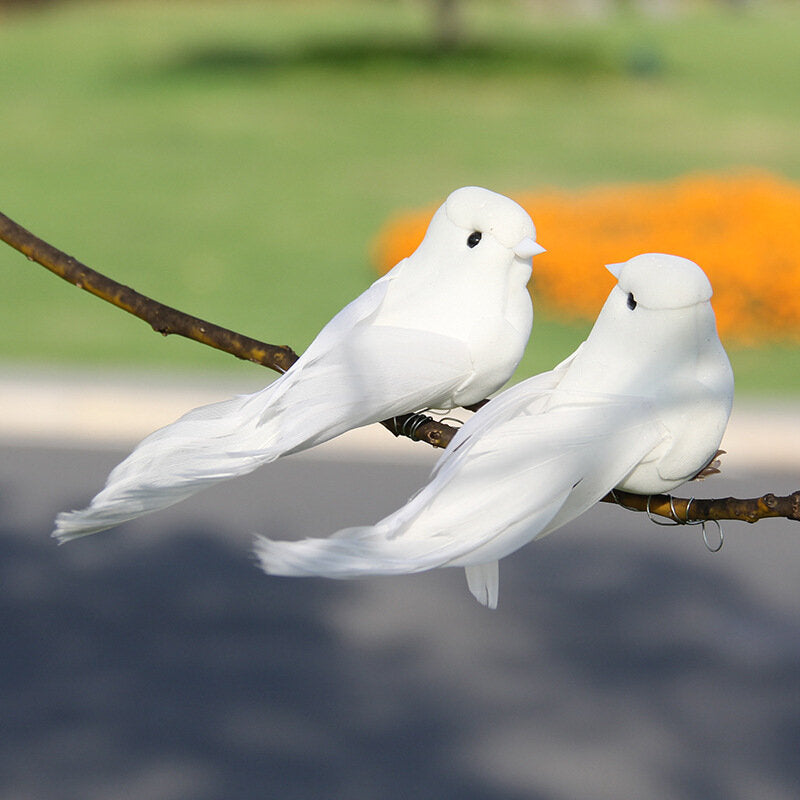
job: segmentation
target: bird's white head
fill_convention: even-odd
[[[688,307],[709,301],[712,295],[712,287],[703,270],[694,262],[682,257],[658,253],[648,253],[635,256],[625,262],[607,265],[607,269],[617,278],[619,289],[628,296],[627,302],[639,304],[648,309],[676,309]]]
[[[585,366],[593,375],[588,383],[618,386],[629,380],[640,392],[643,385],[656,386],[655,374],[679,375],[684,370],[693,370],[704,352],[721,351],[714,314],[710,302],[712,290],[709,280],[699,266],[686,258],[665,254],[647,253],[607,267],[618,279],[599,315],[583,349]]]
[[[535,255],[545,252],[544,248],[536,242],[536,229],[528,213],[516,202],[505,196],[483,188],[471,186],[459,188],[449,195],[443,207],[444,214],[452,225],[464,232],[464,244],[471,249],[477,249],[486,237],[494,239],[496,243],[512,252],[518,258],[526,261]]]
[[[382,325],[407,323],[412,313],[419,325],[468,344],[472,367],[479,379],[469,381],[457,399],[459,405],[468,404],[488,396],[506,381],[518,364],[530,335],[533,313],[531,297],[527,287],[532,271],[532,255],[544,251],[536,242],[536,230],[528,213],[518,204],[507,197],[479,187],[463,187],[451,193],[433,216],[423,240],[416,251],[392,270],[392,285],[381,308]],[[477,399],[471,400],[466,390],[473,391]]]

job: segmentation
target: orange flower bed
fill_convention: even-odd
[[[606,186],[573,192],[550,190],[513,196],[534,218],[538,239],[548,252],[535,258],[532,288],[537,302],[564,319],[594,319],[614,282],[602,265],[622,261],[643,252],[666,252],[690,258],[706,271],[715,290],[713,302],[721,336],[744,343],[772,340],[800,340],[800,187],[767,173],[750,173],[732,176],[692,175],[671,182]],[[382,273],[413,251],[421,241],[434,208],[397,216],[386,224],[378,236],[373,249],[374,261]]]

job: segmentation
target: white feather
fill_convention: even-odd
[[[497,607],[499,592],[499,562],[495,560],[490,562],[466,567],[465,571],[469,590],[480,603],[493,610]]]
[[[210,484],[250,472],[282,456],[312,447],[355,427],[426,408],[450,408],[479,401],[502,386],[518,364],[530,332],[532,312],[527,286],[531,271],[530,240],[535,238],[535,229],[527,213],[510,199],[475,186],[454,191],[434,216],[420,248],[342,310],[322,330],[303,355],[287,373],[261,391],[193,410],[172,424],[150,435],[110,474],[105,487],[84,510],[59,514],[54,534],[61,542],[93,533],[178,502]],[[474,231],[482,232],[478,244],[471,247],[467,240]],[[524,257],[514,249],[524,239]]]

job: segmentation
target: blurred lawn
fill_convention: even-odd
[[[765,4],[740,12],[708,6],[676,19],[651,21],[632,15],[592,21],[532,14],[523,4],[483,2],[468,6],[469,48],[443,57],[432,54],[426,3],[344,0],[273,2],[141,2],[72,4],[0,17],[0,210],[97,269],[166,303],[265,340],[302,349],[329,317],[375,278],[369,262],[369,243],[384,220],[399,209],[437,203],[458,186],[475,183],[508,193],[545,187],[672,177],[687,171],[754,165],[800,180],[800,11],[794,3]],[[160,366],[176,369],[257,369],[193,343],[156,337],[141,323],[60,281],[2,245],[0,360]],[[800,390],[800,356],[794,347],[732,352],[740,390]],[[551,367],[579,342],[590,326],[560,325],[538,307],[533,341],[519,375]]]

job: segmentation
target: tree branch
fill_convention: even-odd
[[[229,353],[241,359],[252,361],[284,373],[299,357],[289,346],[277,346],[264,343],[182,312],[153,300],[124,285],[110,279],[42,240],[0,212],[0,239],[68,282],[124,310],[145,321],[156,331],[164,335],[176,334]]]
[[[800,489],[789,496],[778,497],[770,493],[757,498],[741,499],[730,497],[718,499],[685,499],[664,495],[647,496],[614,490],[602,498],[601,502],[614,503],[632,511],[643,512],[669,519],[680,524],[690,524],[703,521],[736,520],[751,523],[767,518],[786,518],[800,522]]]
[[[283,373],[299,358],[290,347],[271,345],[242,335],[160,303],[97,272],[39,238],[0,212],[0,239],[68,282],[138,317],[164,336],[173,334],[185,337]],[[780,517],[800,521],[800,490],[784,498],[769,494],[753,499],[683,499],[662,495],[646,496],[614,491],[602,498],[602,502],[615,503],[633,511],[644,512],[682,523],[716,520],[738,520],[753,523],[763,518]],[[383,425],[397,436],[401,435],[440,448],[445,448],[458,429],[420,414],[407,414],[384,421]],[[483,401],[469,408],[475,411],[488,401]]]

